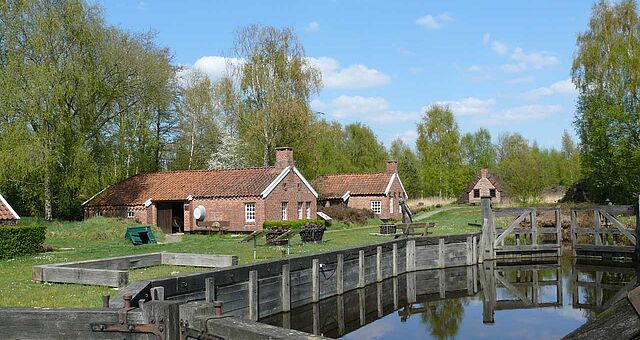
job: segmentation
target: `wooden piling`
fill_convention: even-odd
[[[290,285],[290,269],[289,264],[284,264],[281,269],[282,273],[281,278],[281,288],[282,310],[284,312],[289,312],[291,309]]]
[[[398,273],[398,250],[397,243],[393,243],[392,256],[392,275],[393,277],[397,277]]]
[[[438,268],[445,268],[445,242],[443,238],[440,238],[439,240],[438,251]]]
[[[217,295],[214,277],[210,277],[205,279],[205,301],[208,303],[212,303],[212,302],[217,300]]]
[[[259,303],[258,296],[258,274],[257,270],[249,271],[248,285],[249,305],[249,319],[253,321],[257,321],[259,316],[258,311],[259,313],[258,307]]]
[[[483,217],[482,240],[482,260],[485,261],[495,259],[495,251],[494,247],[495,235],[495,221],[493,213],[491,209],[491,197],[482,197],[481,201]]]
[[[344,268],[344,256],[342,253],[337,254],[336,271],[336,293],[341,296],[344,292],[343,270]]]
[[[359,252],[358,263],[358,283],[357,287],[362,289],[365,285],[364,261],[365,257],[364,256],[364,250],[360,250]]]
[[[312,302],[318,302],[319,300],[319,260],[317,259],[313,259],[312,262]]]
[[[376,281],[380,283],[383,279],[382,274],[382,248],[383,247],[379,246],[375,249],[377,250],[376,255]]]
[[[410,240],[406,242],[406,270],[407,272],[411,272],[415,271],[416,266],[415,249],[415,240]]]

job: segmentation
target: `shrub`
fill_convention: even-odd
[[[324,225],[324,221],[319,219],[315,220],[298,220],[276,221],[267,221],[263,222],[263,228],[268,229],[298,229],[302,228],[305,224],[310,223],[314,223]]]
[[[0,258],[7,258],[21,255],[36,254],[42,250],[42,246],[45,239],[46,230],[46,226],[0,226]]]
[[[334,219],[340,221],[350,224],[361,224],[365,222],[369,219],[376,218],[376,215],[371,210],[363,209],[357,209],[348,207],[344,205],[336,205],[338,206],[318,207],[318,209]]]

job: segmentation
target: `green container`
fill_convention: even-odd
[[[128,227],[125,235],[125,239],[131,241],[134,245],[151,244],[156,244],[157,242],[154,234],[150,226],[134,226],[132,227]]]

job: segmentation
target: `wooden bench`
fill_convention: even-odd
[[[428,229],[435,227],[435,222],[419,222],[417,223],[413,223],[407,224],[403,223],[397,225],[397,228],[402,230],[402,233],[395,235],[395,239],[402,237],[417,236],[425,236],[429,234]],[[424,231],[421,232],[416,230],[423,228]]]
[[[215,232],[224,234],[227,230],[230,225],[230,221],[205,221],[201,222],[197,222],[195,227],[194,225],[192,231],[203,231],[209,233]]]

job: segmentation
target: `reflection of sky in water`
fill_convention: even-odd
[[[458,325],[458,330],[439,338],[453,337],[463,339],[477,338],[482,339],[558,339],[585,323],[588,315],[595,315],[595,312],[572,307],[572,292],[573,284],[571,276],[571,267],[567,267],[565,262],[562,281],[562,307],[554,307],[508,310],[496,310],[494,316],[495,324],[483,324],[483,314],[482,292],[471,298],[464,298],[460,299],[463,310]],[[396,311],[384,317],[343,336],[342,339],[417,339],[434,338],[432,327],[427,318],[420,314],[413,314],[403,323]],[[555,285],[543,286],[538,290],[539,302],[555,302],[557,293]],[[578,288],[579,302],[583,303],[589,300],[593,301],[594,292],[592,288],[585,288]],[[499,288],[496,293],[498,299],[517,299],[516,295]],[[541,271],[539,280],[555,280],[555,274],[551,275]],[[585,274],[579,276],[579,281],[594,282],[593,275]],[[530,297],[531,289],[522,288],[522,293]],[[430,302],[431,307],[443,302]],[[414,307],[421,307],[423,303],[416,303]],[[614,295],[615,291],[608,295]]]

